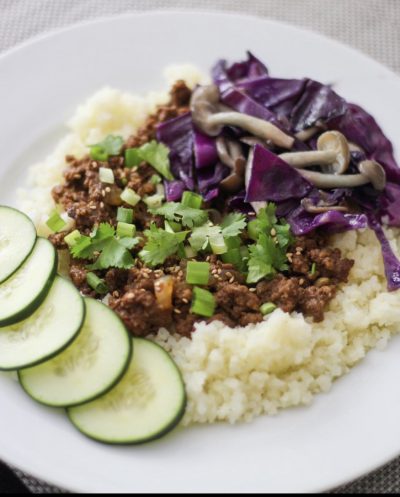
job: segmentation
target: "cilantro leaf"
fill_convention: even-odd
[[[156,226],[153,222],[148,231],[147,229],[144,233],[147,238],[147,242],[143,248],[139,253],[140,258],[148,265],[153,267],[163,263],[169,256],[173,255],[178,251],[180,243],[184,241],[189,231],[174,232],[172,233]]]
[[[294,237],[291,231],[291,228],[289,224],[282,220],[280,220],[281,224],[275,226],[276,234],[277,232],[276,237],[278,241],[279,246],[283,249],[287,249],[288,247],[294,243]]]
[[[127,167],[133,167],[138,165],[143,161],[149,163],[156,171],[169,180],[173,180],[174,178],[170,170],[169,152],[169,148],[163,144],[153,140],[139,147],[127,149],[125,157]]]
[[[114,238],[110,238],[104,245],[100,255],[94,264],[88,265],[87,268],[91,270],[106,269],[111,267],[127,269],[131,268],[134,263],[134,260],[130,252]]]
[[[220,226],[215,226],[210,224],[206,224],[201,226],[194,228],[189,238],[189,242],[193,249],[197,251],[206,249],[209,243],[217,244],[217,245],[223,242],[223,239]]]
[[[231,213],[226,216],[221,224],[222,233],[225,238],[234,237],[240,234],[242,230],[244,230],[246,226],[246,218],[244,214],[238,213]]]
[[[108,135],[104,140],[97,144],[90,145],[90,153],[91,157],[95,160],[107,160],[109,156],[114,156],[120,154],[123,143],[123,138],[120,136]]]
[[[185,226],[191,228],[195,226],[201,225],[207,221],[208,216],[207,212],[203,210],[185,206],[181,203],[177,202],[166,202],[160,207],[151,211],[155,214],[164,216],[167,220],[176,222],[181,223]]]
[[[248,274],[247,279],[247,283],[255,283],[265,277],[275,275],[276,270],[283,271],[288,270],[286,253],[274,240],[271,236],[265,233],[261,233],[256,244],[249,246]]]
[[[89,270],[106,269],[113,267],[129,269],[134,264],[134,259],[129,251],[139,242],[139,238],[124,238],[120,239],[116,237],[115,228],[111,225],[107,223],[102,223],[95,228],[90,237],[83,235],[79,238],[77,242],[71,249],[71,253],[74,258],[96,260],[93,264],[87,266]]]

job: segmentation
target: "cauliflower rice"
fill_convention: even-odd
[[[287,314],[277,309],[261,323],[241,328],[232,329],[219,322],[208,324],[198,323],[191,339],[171,334],[164,328],[153,338],[170,353],[180,368],[187,388],[188,405],[183,424],[199,423],[248,421],[261,414],[275,414],[279,409],[309,404],[316,393],[329,391],[334,380],[346,373],[374,347],[384,348],[392,334],[398,333],[400,326],[400,292],[387,292],[380,248],[373,231],[348,231],[332,238],[333,245],[341,249],[343,256],[356,260],[347,284],[342,286],[336,297],[330,304],[322,323],[316,323],[298,313]],[[167,90],[142,97],[106,87],[89,98],[68,123],[69,133],[45,160],[31,167],[27,187],[18,191],[19,207],[30,215],[42,236],[49,234],[45,222],[54,206],[50,191],[53,186],[61,182],[66,153],[81,156],[88,152],[87,144],[98,142],[111,133],[127,137],[138,129],[156,106],[169,100]],[[197,68],[188,66],[171,66],[165,71],[168,85],[183,78],[190,87],[206,80]],[[399,230],[389,229],[385,231],[396,254],[400,254]]]

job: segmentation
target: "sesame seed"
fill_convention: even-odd
[[[249,291],[252,292],[256,292],[256,288],[249,288]]]
[[[299,284],[302,285],[303,285],[305,281],[302,277],[299,281]]]
[[[105,190],[105,192],[110,193],[111,192],[111,188],[110,187],[106,187]]]
[[[218,268],[217,270],[217,274],[220,275],[222,271],[221,268]]]
[[[270,232],[271,236],[275,237],[277,233],[275,228],[272,228]]]
[[[149,274],[147,273],[143,273],[143,275],[142,275],[144,279],[149,279]]]
[[[232,278],[233,276],[231,275],[233,274],[228,271],[225,273],[227,278]]]
[[[213,270],[212,268],[211,274],[215,275],[217,273],[217,269],[215,267]]]
[[[206,261],[209,262],[210,261],[210,257],[209,254],[206,258]]]
[[[100,207],[103,208],[104,208],[104,204],[105,206],[104,202],[100,202]]]
[[[174,311],[175,313],[180,314],[181,314],[181,311],[180,310],[175,308]]]
[[[182,302],[186,304],[190,303],[189,302],[189,300],[185,298],[182,298]]]
[[[233,283],[235,278],[233,276],[229,279],[229,283]]]
[[[103,197],[107,194],[106,193],[105,190],[102,190],[101,193]]]
[[[118,291],[114,291],[113,294],[114,297],[118,298],[119,296],[120,295]]]
[[[94,205],[92,205],[88,207],[92,210],[96,210],[97,207]]]

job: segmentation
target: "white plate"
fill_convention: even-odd
[[[202,426],[177,431],[158,442],[139,447],[107,447],[87,440],[74,430],[62,412],[46,409],[32,402],[9,376],[0,375],[0,457],[37,476],[72,490],[98,492],[249,492],[318,491],[330,488],[361,475],[397,455],[400,448],[400,339],[394,339],[385,353],[373,352],[346,377],[337,382],[330,394],[319,396],[311,407],[290,410],[272,418],[263,416],[251,424]],[[331,40],[284,24],[236,15],[167,12],[124,16],[82,25],[53,34],[23,45],[0,58],[0,203],[15,203],[14,189],[23,182],[27,166],[51,150],[56,140],[64,131],[62,124],[81,101],[105,84],[136,92],[159,88],[162,83],[162,68],[171,63],[194,63],[206,70],[221,56],[236,60],[242,58],[246,49],[250,49],[266,62],[273,75],[288,77],[309,76],[322,81],[337,84],[336,88],[347,98],[363,105],[375,115],[389,137],[399,145],[400,79],[387,69],[363,55]]]

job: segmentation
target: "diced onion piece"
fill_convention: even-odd
[[[154,282],[154,287],[156,299],[159,307],[163,310],[168,310],[172,308],[172,297],[174,284],[172,276],[165,276],[158,279]]]

